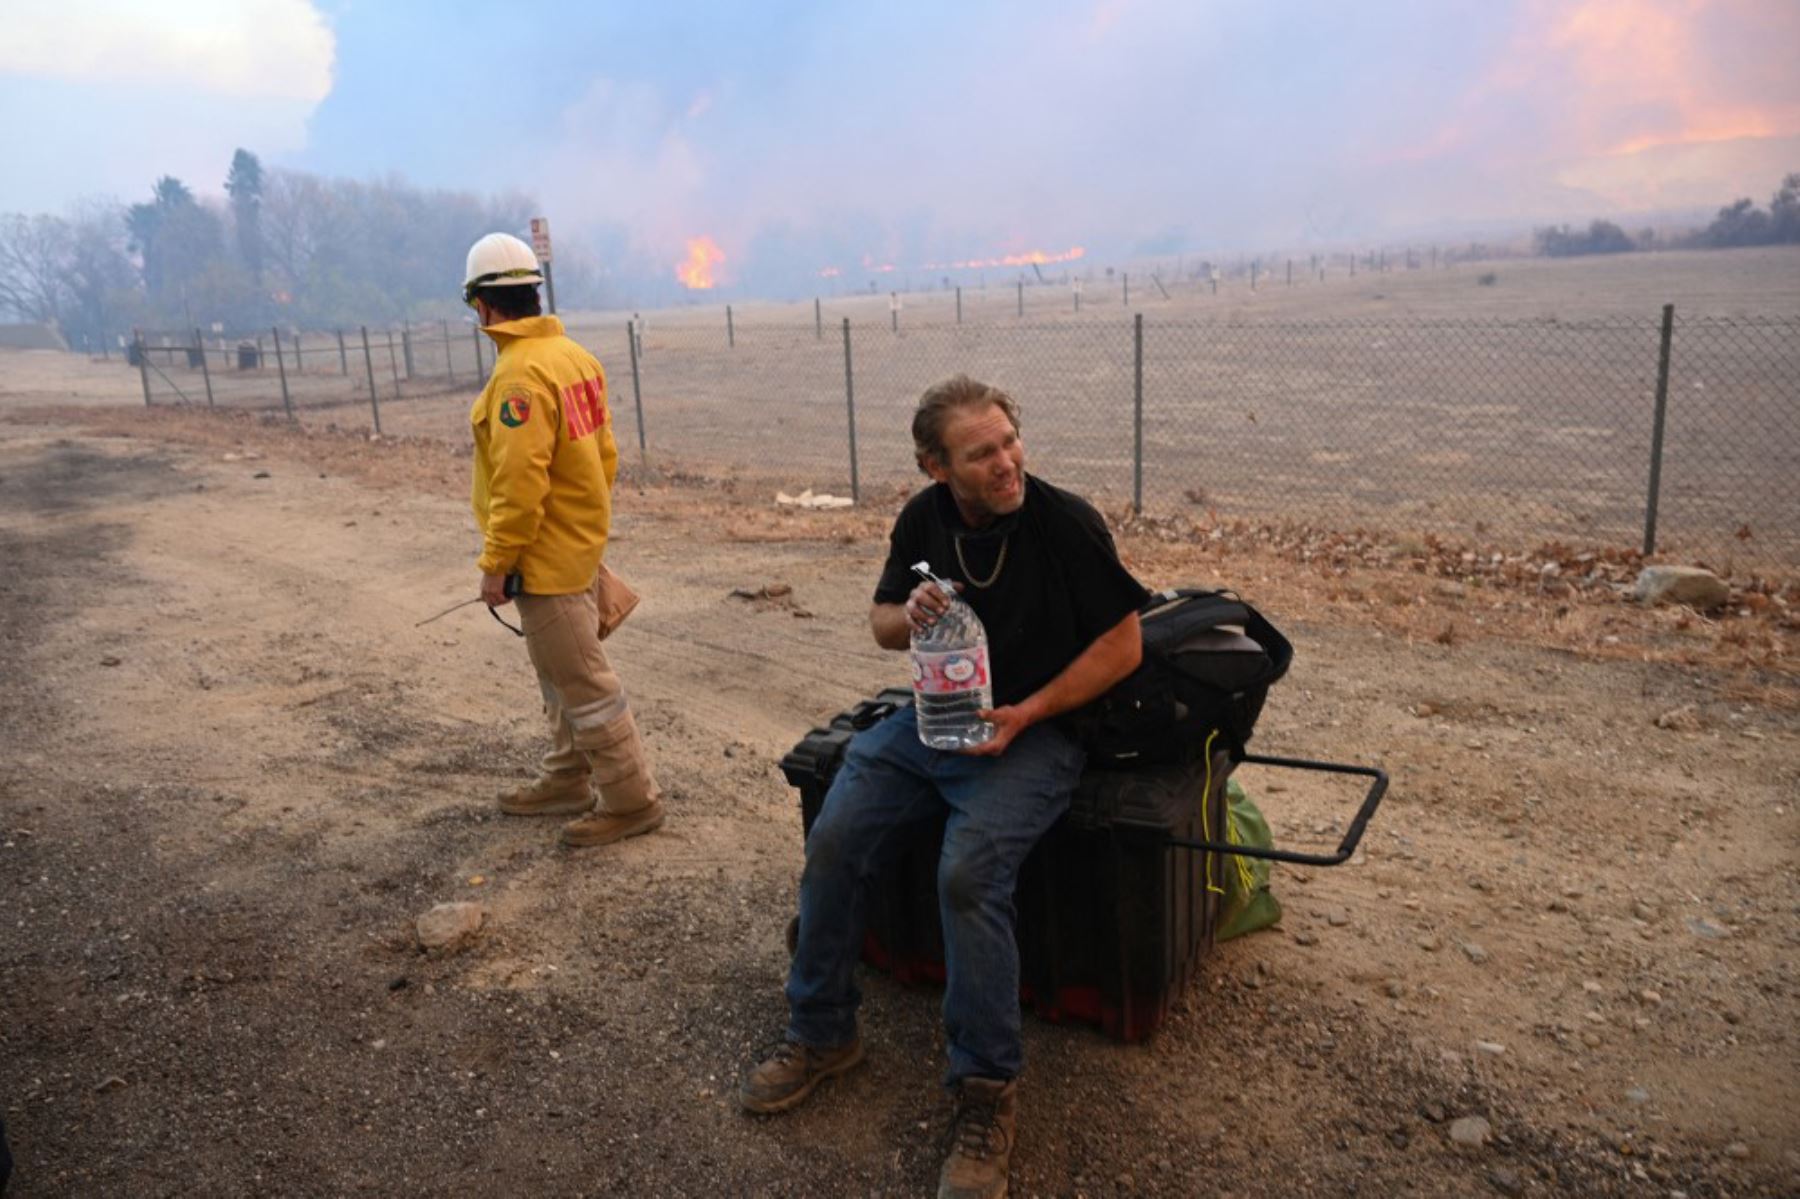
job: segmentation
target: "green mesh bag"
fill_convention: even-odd
[[[1283,914],[1280,905],[1269,889],[1269,861],[1262,859],[1227,856],[1221,858],[1222,894],[1215,940],[1223,941],[1276,925]],[[1273,848],[1273,840],[1267,821],[1236,780],[1229,779],[1226,788],[1227,810],[1226,839],[1233,844],[1265,848]]]

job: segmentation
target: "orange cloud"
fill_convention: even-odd
[[[1567,57],[1581,99],[1575,113],[1599,142],[1581,149],[1606,154],[1631,154],[1655,147],[1754,137],[1784,136],[1800,132],[1800,93],[1790,81],[1785,98],[1745,84],[1741,68],[1770,53],[1789,60],[1800,41],[1800,11],[1785,3],[1762,5],[1699,0],[1674,5],[1658,0],[1588,0],[1571,8],[1551,7],[1546,48]],[[1774,44],[1761,40],[1766,32],[1778,36]]]
[[[1800,45],[1800,4],[1775,0],[1525,0],[1513,38],[1450,108],[1450,115],[1422,135],[1383,156],[1387,161],[1424,161],[1478,149],[1486,159],[1575,159],[1638,154],[1651,149],[1751,138],[1780,138],[1800,134],[1800,73],[1792,69],[1793,48]]]

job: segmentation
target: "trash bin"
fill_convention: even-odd
[[[237,365],[239,370],[255,370],[260,368],[260,349],[254,341],[240,341],[237,346]]]

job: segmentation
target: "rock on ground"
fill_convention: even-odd
[[[1481,1147],[1491,1139],[1492,1129],[1488,1120],[1480,1116],[1466,1116],[1458,1119],[1452,1123],[1449,1134],[1451,1141],[1458,1145],[1470,1147]]]
[[[1708,610],[1722,606],[1729,599],[1729,586],[1711,572],[1699,567],[1665,565],[1644,567],[1636,581],[1634,596],[1647,605],[1663,603],[1688,605],[1701,610]]]
[[[420,945],[427,949],[450,949],[459,948],[473,938],[482,925],[484,914],[481,905],[471,902],[439,903],[416,919],[416,932]]]

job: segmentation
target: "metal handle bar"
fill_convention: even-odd
[[[1253,858],[1324,867],[1340,865],[1354,853],[1370,820],[1384,795],[1388,784],[1387,773],[1379,768],[1250,754],[1245,754],[1241,762],[1283,768],[1363,776],[1373,780],[1364,799],[1336,851],[1331,854],[1311,854],[1278,849],[1171,838],[1166,843],[1171,846]]]

